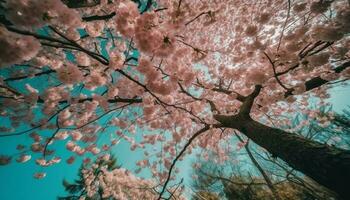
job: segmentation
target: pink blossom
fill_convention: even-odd
[[[130,149],[131,151],[135,151],[138,146],[134,141],[131,145]]]
[[[16,148],[18,151],[19,149],[19,151],[24,149],[26,147],[24,145],[18,144]]]
[[[328,81],[332,81],[338,79],[340,76],[340,74],[336,73],[332,72],[334,73],[330,72],[332,73],[324,73],[320,75],[321,78]]]
[[[164,166],[168,169],[170,169],[172,162],[171,163],[170,159],[166,158],[162,161],[164,162]]]
[[[315,67],[323,65],[328,63],[329,57],[330,57],[329,53],[321,53],[316,55],[315,55],[308,58],[309,63],[310,65]]]
[[[143,168],[150,165],[148,160],[146,159],[139,161],[135,164],[138,166]]]
[[[114,98],[115,97],[119,94],[119,90],[117,86],[112,86],[110,87],[109,87],[107,95],[109,98]]]
[[[46,166],[44,167],[49,166],[49,163],[43,158],[39,158],[41,159],[36,159],[36,164],[40,165],[41,166]]]
[[[11,161],[12,158],[9,156],[4,155],[0,155],[0,166],[3,165],[8,165]]]
[[[7,2],[5,5],[8,11],[6,17],[17,26],[27,27],[30,28],[35,27],[39,27],[43,26],[47,24],[58,24],[68,26],[75,26],[80,24],[80,17],[76,10],[70,9],[62,2],[58,0],[25,0],[27,1],[19,0],[12,0]]]
[[[257,84],[263,84],[267,79],[267,78],[266,74],[262,71],[258,69],[253,69],[249,71],[247,76],[247,80],[252,83]]]
[[[58,140],[64,140],[69,136],[67,132],[68,131],[62,131],[58,132],[55,136],[55,139]]]
[[[89,158],[85,158],[84,160],[83,158],[83,163],[86,164],[90,163],[91,161],[91,159]]]
[[[46,177],[46,173],[42,172],[38,172],[34,174],[34,178],[37,179],[42,179]]]
[[[301,94],[305,92],[306,91],[306,87],[305,84],[302,83],[297,85],[293,88],[293,94]]]
[[[271,17],[271,13],[263,13],[259,16],[258,21],[259,23],[263,24],[267,23],[270,19]]]
[[[293,11],[297,12],[298,13],[304,11],[306,8],[307,3],[297,3],[299,4],[295,4],[293,7]]]
[[[76,146],[76,144],[72,141],[68,141],[66,144],[66,148],[70,151],[74,151],[74,150]]]
[[[44,147],[39,143],[36,142],[31,145],[31,150],[34,152],[39,152],[43,151]]]
[[[245,34],[248,36],[255,36],[256,35],[258,31],[258,27],[254,25],[251,25],[247,26],[247,27],[245,31]]]
[[[107,80],[100,72],[94,71],[88,76],[87,81],[85,85],[86,88],[93,90],[100,86],[105,85],[107,81]]]
[[[336,27],[328,26],[314,26],[311,34],[314,39],[324,41],[336,41],[342,39],[344,35],[345,34]]]
[[[25,86],[27,91],[29,92],[29,95],[26,95],[26,101],[32,103],[36,103],[39,97],[38,92],[38,90],[37,90],[29,85],[30,84],[26,84]]]
[[[96,155],[99,153],[100,153],[100,149],[96,147],[94,147],[89,151],[93,154]]]
[[[110,55],[109,66],[112,67],[110,68],[115,70],[119,69],[122,69],[124,65],[125,56],[122,54],[118,52],[115,52],[115,51],[111,53],[110,53],[109,57]]]
[[[89,66],[91,63],[90,58],[84,53],[79,52],[76,56],[76,61],[78,65],[83,66]]]
[[[104,22],[102,21],[97,21],[88,23],[87,24],[85,28],[86,32],[92,37],[96,37],[100,36],[100,33],[101,35],[103,28],[104,30]]]
[[[60,162],[61,160],[61,158],[59,157],[55,157],[48,162],[51,164],[56,164]]]
[[[127,2],[120,3],[117,9],[117,12],[118,14],[116,18],[116,26],[119,32],[123,35],[127,37],[132,37],[132,36],[134,33],[134,26],[136,19],[139,15],[139,12],[137,6],[134,2],[130,1],[125,1]]]
[[[67,164],[73,164],[74,160],[75,162],[75,158],[76,157],[72,156],[70,157],[66,160]]]
[[[14,64],[19,64],[23,62],[23,61],[27,61],[35,57],[39,51],[40,47],[40,44],[38,40],[31,36],[25,36],[9,32],[5,28],[1,26],[0,29],[0,45],[4,51],[1,51],[0,56],[0,67],[8,66]]]
[[[70,133],[72,137],[73,142],[74,141],[79,141],[82,137],[83,135],[78,131],[73,131]]]
[[[59,80],[66,84],[73,84],[78,83],[83,80],[83,75],[79,68],[75,65],[70,63],[66,65],[61,67],[62,68],[57,69],[57,72]]]
[[[20,163],[24,163],[30,160],[31,159],[31,155],[23,155],[25,154],[22,155],[15,160]]]

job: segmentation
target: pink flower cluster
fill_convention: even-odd
[[[55,164],[59,163],[61,160],[61,158],[59,157],[55,157],[50,160],[46,160],[43,158],[36,159],[36,164],[41,165],[39,166],[47,167],[52,165]]]
[[[73,84],[81,82],[84,79],[83,74],[77,66],[71,63],[69,63],[65,65],[56,70],[57,71],[57,75],[59,79],[62,83],[69,84]],[[80,62],[84,62],[84,64],[86,64],[85,61],[79,60]],[[81,58],[80,56],[79,58]]]
[[[27,61],[31,59],[38,53],[41,46],[39,42],[33,37],[29,36],[25,36],[9,32],[6,28],[0,26],[0,44],[1,48],[0,53],[0,67],[8,66],[14,64],[19,64],[23,62],[23,61]]]
[[[73,26],[77,26],[81,24],[80,16],[76,11],[67,7],[62,1],[58,0],[12,0],[10,1],[6,1],[5,6],[7,8],[6,17],[13,23],[18,26],[27,28],[31,29],[35,27],[41,27],[48,24],[56,24],[56,25],[69,27]]]
[[[118,8],[117,9],[118,16],[116,18],[116,27],[119,32],[126,37],[132,37],[134,33],[136,18],[140,15],[137,6],[134,2],[130,1],[122,1],[124,2],[120,3]]]
[[[102,187],[102,195],[104,198],[125,199],[133,200],[146,199],[155,199],[159,195],[149,188],[154,187],[154,182],[150,180],[141,179],[135,176],[129,171],[122,168],[112,170],[114,171],[109,171],[105,168],[102,167],[101,171],[104,171],[97,177],[93,174],[94,166],[90,169],[86,169],[82,170],[84,177],[88,196],[92,196],[97,193],[98,187]],[[97,179],[98,183],[93,182]]]

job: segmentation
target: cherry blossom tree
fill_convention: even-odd
[[[43,156],[35,161],[40,166],[50,166],[62,160],[49,145],[59,140],[66,140],[66,148],[77,156],[102,155],[121,140],[129,141],[131,150],[145,149],[145,158],[136,164],[141,168],[149,168],[159,185],[157,189],[159,200],[173,195],[167,188],[177,172],[176,163],[196,148],[211,149],[217,152],[220,161],[229,159],[220,143],[229,140],[236,130],[269,152],[346,199],[350,194],[346,184],[350,177],[350,151],[320,143],[300,136],[284,128],[291,120],[280,116],[297,110],[311,117],[315,117],[315,111],[308,108],[309,101],[317,99],[319,107],[330,97],[326,90],[346,82],[350,76],[349,46],[350,12],[348,1],[314,0],[266,0],[254,1],[232,0],[225,1],[213,0],[134,0],[1,0],[0,53],[1,78],[0,87],[1,117],[11,122],[1,126],[1,138],[29,136],[34,140],[30,147],[18,144],[17,162],[27,162],[34,153]],[[96,141],[103,134],[109,134],[110,141],[99,147]],[[11,162],[13,155],[1,155],[0,161],[1,166]],[[142,141],[136,140],[137,130],[151,131],[150,135],[143,133]],[[66,160],[68,164],[74,162],[74,155]],[[151,146],[155,146],[155,152],[146,151]],[[45,174],[35,174],[35,178],[43,178]]]

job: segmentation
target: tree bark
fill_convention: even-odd
[[[272,154],[282,159],[295,169],[300,171],[316,181],[334,191],[338,194],[340,199],[350,199],[350,190],[349,186],[350,176],[350,151],[341,149],[307,139],[295,134],[284,131],[280,129],[269,127],[255,121],[249,117],[244,119],[231,119],[230,123],[227,118],[223,118],[219,119],[225,126],[236,129],[243,133],[257,144],[264,148]]]

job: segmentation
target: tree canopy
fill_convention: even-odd
[[[72,156],[66,159],[67,164],[74,162],[76,156],[104,155],[121,140],[129,141],[131,150],[144,149],[145,158],[136,164],[141,168],[148,168],[152,173],[156,199],[171,198],[177,192],[168,188],[178,171],[176,163],[196,149],[208,149],[217,152],[218,160],[230,159],[222,143],[235,136],[235,131],[241,133],[271,154],[338,194],[340,198],[346,199],[350,197],[350,191],[346,184],[350,177],[350,152],[338,146],[330,145],[300,135],[288,127],[293,119],[282,116],[295,112],[300,112],[308,116],[301,124],[308,127],[308,121],[319,117],[317,109],[330,99],[328,89],[346,84],[350,76],[349,46],[350,18],[350,2],[345,0],[294,0],[263,0],[257,1],[235,0],[62,0],[1,0],[0,5],[0,74],[0,106],[1,120],[7,122],[0,127],[0,141],[10,137],[29,137],[34,140],[30,146],[18,145],[19,154],[0,156],[0,165],[6,165],[14,159],[21,163],[29,161],[34,153],[42,156],[34,161],[39,165],[46,167],[56,164],[62,159],[50,145],[62,139]],[[330,117],[317,120],[320,126],[328,126]],[[101,145],[97,142],[100,137],[108,137],[109,141]],[[45,172],[35,173],[34,178],[45,178]],[[316,102],[316,109],[310,109],[309,102]],[[119,176],[112,173],[108,177]],[[237,145],[230,145],[231,150]]]

